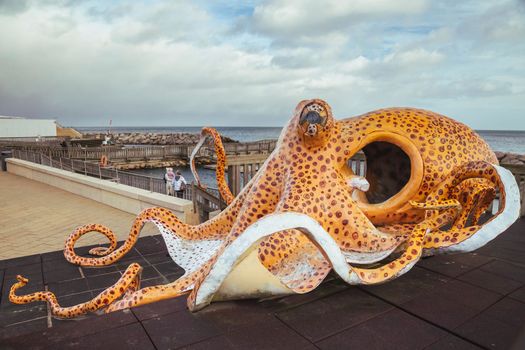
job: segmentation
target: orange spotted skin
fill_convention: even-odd
[[[289,123],[284,127],[275,150],[239,195],[234,198],[228,188],[224,175],[226,160],[220,136],[214,129],[204,128],[202,134],[212,136],[217,154],[217,179],[221,194],[229,206],[212,220],[196,226],[183,224],[175,215],[163,208],[149,208],[140,213],[133,223],[128,239],[118,249],[114,233],[103,225],[92,224],[77,228],[67,239],[64,254],[69,262],[84,266],[104,266],[116,262],[132,248],[145,222],[154,222],[178,238],[192,242],[219,240],[221,245],[206,261],[179,279],[169,284],[138,289],[139,267],[134,266],[131,273],[117,282],[118,288],[100,298],[66,310],[54,305],[53,314],[70,318],[102,307],[108,312],[123,309],[189,293],[188,304],[191,310],[196,309],[197,292],[226,247],[243,235],[247,228],[268,214],[289,212],[305,214],[316,220],[335,241],[361,284],[381,283],[396,277],[411,267],[428,250],[447,247],[467,240],[483,226],[479,221],[499,190],[501,200],[505,201],[505,190],[494,166],[499,163],[488,145],[470,128],[451,119],[429,111],[410,108],[389,108],[338,121],[333,118],[330,106],[322,100],[314,99],[299,102]],[[296,293],[306,293],[320,284],[332,268],[326,256],[299,230],[292,229],[273,234],[263,239],[255,249],[260,263],[284,285]],[[96,257],[80,257],[74,251],[75,242],[84,234],[93,231],[100,232],[110,240],[109,248],[94,248],[89,252]],[[361,149],[367,157],[367,177],[370,181],[369,195],[353,181],[357,178],[347,163]],[[393,250],[400,253],[393,261],[371,268],[352,264],[356,257],[376,254],[387,257]],[[410,160],[393,173],[384,173],[383,165],[393,161],[385,152],[401,152],[386,148],[387,143],[395,145]],[[57,305],[55,297],[49,291],[18,297],[13,292],[23,284],[22,280],[11,289],[10,300],[20,303],[41,300]],[[381,183],[397,185],[399,191],[386,198],[381,199]]]
[[[358,117],[346,119],[339,122],[342,126],[340,139],[342,154],[338,152],[338,157],[345,157],[372,141],[394,138],[392,141],[402,142],[411,145],[407,152],[413,152],[415,157],[420,158],[422,162],[421,167],[420,184],[410,199],[418,201],[422,200],[444,179],[452,172],[454,168],[473,161],[483,161],[493,164],[498,164],[497,158],[488,145],[480,136],[467,126],[454,120],[429,111],[410,108],[388,108],[368,113]],[[375,211],[365,212],[375,224],[379,224],[417,221],[417,212],[412,211],[405,201],[403,207],[395,212]]]
[[[125,271],[119,280],[112,286],[108,288],[91,300],[84,303],[69,307],[61,307],[58,303],[56,296],[51,292],[47,291],[41,292],[36,292],[31,294],[20,296],[16,295],[16,291],[27,284],[29,280],[19,275],[17,276],[18,282],[13,285],[10,290],[9,298],[12,303],[19,304],[24,304],[36,301],[47,301],[54,316],[60,318],[68,318],[75,317],[106,308],[110,304],[127,293],[134,292],[139,288],[140,280],[140,273],[142,269],[137,263],[132,263]]]
[[[209,127],[204,127],[201,132],[201,136],[211,136],[213,141],[214,146],[217,160],[216,165],[216,176],[219,192],[224,200],[228,205],[234,200],[234,196],[230,190],[225,179],[226,159],[226,153],[223,146],[221,137],[217,130]],[[205,185],[201,184],[200,180],[197,174],[197,183],[200,187],[205,188]]]

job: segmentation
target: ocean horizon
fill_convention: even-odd
[[[525,154],[525,130],[475,130],[491,147],[495,151]],[[262,140],[277,139],[281,133],[282,127],[216,127],[220,134],[241,142],[252,142]],[[140,133],[199,133],[202,128],[198,126],[188,127],[172,127],[128,126],[113,126],[110,131],[117,133],[142,132]],[[82,133],[93,132],[106,132],[109,127],[73,127]]]

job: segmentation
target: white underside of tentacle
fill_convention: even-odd
[[[199,141],[192,151],[190,158],[190,167],[192,174],[196,180],[198,185],[200,186],[201,185],[200,180],[200,178],[197,171],[195,162],[195,158],[198,152],[204,143],[206,139],[206,135],[202,135]]]
[[[154,222],[161,233],[167,247],[170,256],[174,262],[185,270],[185,275],[186,275],[198,269],[214,255],[222,244],[222,240],[186,240],[179,237],[168,229],[164,227],[161,223]]]
[[[299,213],[285,212],[287,213],[272,214],[264,217],[248,227],[242,234],[227,247],[224,250],[217,260],[209,273],[202,283],[197,293],[195,305],[196,310],[203,307],[211,302],[213,296],[218,290],[225,279],[232,270],[238,261],[240,257],[252,247],[266,237],[278,232],[291,229],[298,229],[312,240],[322,250],[332,266],[335,272],[345,281],[350,284],[358,284],[362,283],[355,272],[349,266],[337,243],[323,227],[316,221],[312,218],[304,214]]]
[[[509,170],[497,165],[492,165],[497,172],[503,185],[505,193],[505,201],[503,204],[500,200],[500,205],[504,205],[502,212],[485,224],[469,238],[457,244],[448,247],[429,249],[425,249],[424,255],[428,255],[454,253],[467,252],[472,251],[481,247],[496,237],[508,228],[519,218],[520,204],[520,196],[519,189],[514,176]]]
[[[345,257],[347,263],[362,264],[369,264],[380,261],[384,259],[390,255],[396,250],[398,246],[396,245],[390,249],[382,251],[374,252],[346,252],[342,251],[342,253]]]

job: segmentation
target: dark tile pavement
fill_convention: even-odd
[[[425,258],[405,275],[391,282],[376,286],[348,286],[331,273],[322,285],[310,293],[266,300],[245,300],[215,303],[195,314],[187,311],[185,296],[110,314],[92,314],[78,320],[60,320],[49,317],[46,303],[11,305],[6,297],[16,274],[23,274],[31,280],[19,293],[48,289],[56,293],[60,304],[68,306],[88,300],[118,279],[124,269],[133,261],[143,265],[142,286],[167,283],[182,275],[182,269],[173,263],[160,236],[142,237],[129,254],[113,266],[101,268],[81,268],[66,263],[61,251],[0,261],[0,349],[267,349],[510,349],[523,349],[525,342],[525,219],[521,219],[490,244],[472,253]],[[84,253],[88,251],[87,247],[80,250]]]

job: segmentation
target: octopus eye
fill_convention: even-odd
[[[327,112],[325,108],[321,105],[317,103],[311,103],[304,108],[301,114],[299,122],[300,125],[305,125],[307,129],[313,130],[313,128],[317,129],[318,126],[324,127],[327,121]]]

